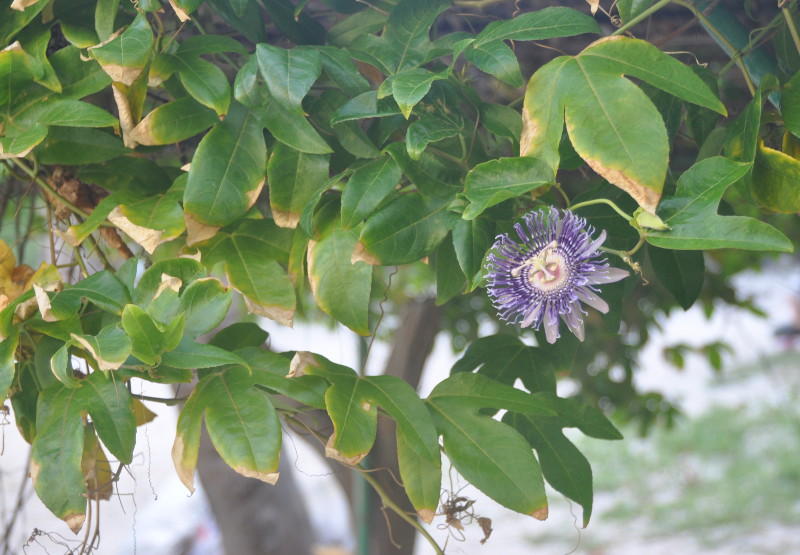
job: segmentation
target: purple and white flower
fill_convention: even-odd
[[[594,228],[587,225],[586,220],[569,211],[552,208],[527,213],[523,222],[514,225],[519,242],[504,234],[498,236],[488,257],[487,290],[501,319],[538,329],[543,322],[547,341],[553,344],[559,337],[559,316],[563,319],[569,329],[582,341],[584,337],[583,310],[581,302],[607,314],[609,307],[597,294],[596,285],[619,281],[629,275],[627,271],[610,267],[599,248],[606,239],[606,234],[603,230],[597,239],[593,239]]]

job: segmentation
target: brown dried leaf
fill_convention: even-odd
[[[360,241],[356,244],[351,257],[351,264],[355,264],[356,262],[361,261],[371,265],[381,265],[380,261],[375,257],[366,251],[366,247]]]
[[[148,253],[152,254],[157,247],[166,241],[162,241],[163,231],[143,227],[133,223],[126,217],[123,214],[120,206],[116,206],[108,216],[107,219],[145,249]]]

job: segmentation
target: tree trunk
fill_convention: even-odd
[[[235,472],[221,459],[204,429],[201,440],[198,463],[198,473],[221,534],[225,552],[229,555],[311,555],[314,542],[314,535],[302,497],[294,479],[289,458],[282,455],[279,468],[280,478],[274,486],[252,478],[247,478]]]
[[[436,306],[433,299],[410,301],[402,310],[401,323],[395,334],[391,352],[384,373],[399,377],[417,388],[426,361],[433,347],[435,338],[439,330],[440,308]],[[390,510],[382,510],[380,498],[373,490],[369,489],[369,554],[390,554],[409,555],[413,553],[416,536],[416,530]],[[369,456],[370,467],[378,469],[390,469],[394,476],[400,479],[397,457],[395,422],[387,418],[380,418],[378,423],[377,440]],[[402,487],[396,483],[389,472],[378,470],[373,475],[392,499],[411,515],[415,513]]]

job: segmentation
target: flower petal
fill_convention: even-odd
[[[559,330],[559,320],[557,315],[553,315],[549,314],[549,310],[545,311],[544,324],[545,333],[548,343],[553,344],[560,337]]]
[[[586,288],[582,287],[576,289],[576,294],[579,300],[592,307],[604,314],[608,313],[609,308],[608,304],[602,299]]]
[[[578,301],[575,301],[571,306],[569,311],[561,316],[572,333],[582,342],[585,337],[583,319]]]
[[[590,278],[593,282],[598,284],[611,283],[619,281],[630,275],[628,271],[623,270],[611,267],[607,267],[594,273]]]
[[[529,314],[525,317],[521,323],[521,327],[528,327],[534,324],[538,324],[539,322],[542,311],[544,304],[540,303],[533,308]]]

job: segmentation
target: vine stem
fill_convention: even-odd
[[[364,471],[360,471],[363,478],[370,484],[380,497],[383,504],[392,510],[422,534],[434,549],[437,555],[444,555],[444,553],[436,541],[425,528],[414,518],[410,516],[390,498],[374,477],[368,472]]]
[[[569,209],[573,211],[583,207],[600,204],[605,204],[609,206],[619,215],[627,221],[630,222],[633,220],[633,216],[630,215],[620,209],[613,201],[603,198],[595,199],[582,202],[569,206]]]
[[[782,3],[781,8],[782,14],[786,21],[787,26],[791,35],[795,46],[800,55],[800,36],[791,13],[789,9]]]
[[[390,498],[388,494],[367,469],[360,466],[353,466],[347,465],[338,461],[349,469],[358,471],[376,492],[379,496],[384,506],[390,509],[394,512],[425,537],[425,538],[433,548],[436,555],[444,555],[444,551],[439,546],[435,539],[430,534],[416,519],[410,516],[398,505]],[[324,445],[327,443],[327,437],[321,433],[293,415],[285,412],[279,409],[278,412],[282,413],[286,419],[305,429]]]
[[[676,4],[681,6],[692,12],[702,24],[724,48],[729,50],[732,59],[740,70],[745,80],[747,87],[753,97],[756,92],[756,87],[749,72],[744,63],[741,51],[736,48],[708,19],[702,10],[698,9],[692,2],[684,0],[671,0]]]
[[[626,31],[672,2],[674,0],[661,0],[655,4],[614,31],[610,36],[615,36],[623,34]]]
[[[36,169],[29,168],[26,164],[22,163],[18,157],[11,160],[15,165],[21,169],[37,183],[41,187],[46,190],[60,202],[70,209],[74,213],[84,218],[88,218],[89,214],[62,196],[45,180],[40,177]],[[107,227],[114,227],[110,224],[105,222],[100,226]]]

